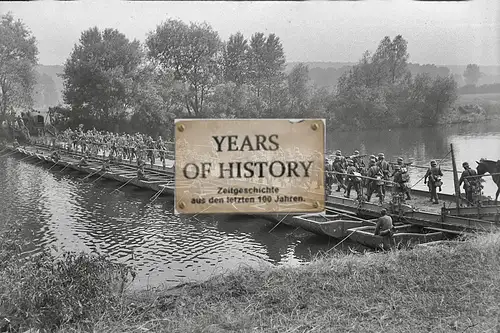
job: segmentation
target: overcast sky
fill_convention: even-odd
[[[37,2],[0,2],[0,13],[10,12],[29,27],[38,40],[39,62],[46,65],[62,65],[80,36],[82,31],[92,26],[103,28],[116,28],[130,38],[144,41],[146,34],[167,18],[176,18],[186,21],[205,21],[213,26],[224,41],[229,35],[239,31],[249,38],[254,32],[275,33],[282,41],[288,61],[312,62],[316,61],[353,62],[358,61],[365,50],[375,50],[380,40],[387,35],[392,38],[400,33],[409,43],[410,62],[433,63],[437,65],[465,65],[472,62],[481,65],[500,65],[500,0],[477,0],[461,2],[421,2],[406,0],[370,0],[351,2],[168,2],[157,1],[149,2],[93,1],[83,0],[78,2],[41,1]]]

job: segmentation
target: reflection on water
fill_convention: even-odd
[[[275,224],[262,219],[240,216],[198,216],[194,218],[174,216],[172,198],[162,197],[151,204],[149,199],[155,194],[131,187],[112,193],[119,185],[114,182],[103,180],[81,182],[83,176],[73,172],[53,170],[12,158],[0,158],[0,222],[17,221],[23,224],[25,235],[37,247],[55,246],[62,250],[95,251],[110,255],[112,259],[135,266],[139,273],[136,286],[172,285],[191,280],[200,280],[233,269],[241,264],[259,267],[263,265],[295,265],[309,261],[319,253],[328,251],[335,247],[335,241],[281,225],[269,232]],[[383,152],[389,160],[395,161],[398,156],[414,160],[417,165],[426,165],[432,159],[440,160],[449,152],[449,144],[453,142],[458,165],[465,161],[472,163],[482,157],[500,159],[500,122],[438,128],[389,130],[385,131],[366,131],[354,133],[337,133],[331,130],[328,135],[328,148],[333,151],[339,148],[346,154],[358,149],[364,154]],[[444,192],[453,192],[451,173],[445,171]],[[425,173],[425,169],[411,169],[413,183]],[[484,193],[493,195],[496,188],[488,177]],[[449,154],[441,164],[444,169],[452,168]],[[355,245],[344,242],[337,248],[345,250]],[[422,182],[415,187],[426,189]]]
[[[255,266],[278,264],[295,264],[310,260],[309,250],[302,254],[294,249],[301,241],[299,233],[282,225],[269,232],[275,224],[266,220],[241,216],[198,216],[192,219],[173,215],[173,198],[161,197],[151,204],[150,199],[154,193],[130,187],[118,192],[110,193],[120,185],[111,181],[81,182],[82,175],[48,169],[9,157],[0,160],[0,204],[4,208],[0,212],[0,219],[6,222],[15,220],[23,224],[26,235],[37,247],[56,246],[59,250],[94,251],[109,255],[115,260],[135,266],[139,272],[136,286],[153,286],[161,284],[173,285],[182,282],[202,279],[231,270],[241,264]]]

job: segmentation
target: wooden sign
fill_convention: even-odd
[[[321,119],[291,120],[283,119],[243,119],[239,120],[197,119],[176,120],[175,165],[175,214],[253,213],[301,213],[324,212],[325,206],[324,171],[325,121]]]

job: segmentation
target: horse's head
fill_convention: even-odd
[[[495,161],[490,160],[482,159],[479,161],[475,161],[478,165],[476,169],[478,174],[478,175],[482,175],[486,173],[487,172],[491,174],[500,172],[500,160],[495,162]]]

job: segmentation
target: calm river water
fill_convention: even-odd
[[[26,237],[32,241],[34,248],[51,247],[59,250],[94,251],[109,255],[113,259],[136,267],[138,274],[133,286],[141,288],[162,285],[175,285],[183,282],[204,280],[211,276],[231,270],[240,265],[262,266],[271,265],[296,265],[310,260],[317,253],[327,251],[335,245],[333,241],[281,225],[270,232],[274,224],[263,219],[242,217],[217,216],[186,218],[173,215],[173,200],[163,196],[150,205],[150,199],[153,193],[129,187],[110,193],[120,185],[111,181],[81,182],[82,174],[55,171],[10,157],[1,157],[0,164],[0,222],[17,221],[23,224]],[[496,160],[500,158],[500,121],[483,124],[458,125],[436,128],[351,132],[328,132],[328,150],[332,152],[340,148],[344,154],[351,153],[357,148],[363,154],[384,152],[387,159],[395,161],[398,155],[419,165],[427,165],[431,159],[442,160],[442,169],[451,169],[450,143],[453,144],[459,170],[463,161],[467,161],[475,168],[475,161],[483,157]],[[445,171],[443,192],[453,193],[452,174]],[[413,184],[425,174],[425,169],[412,168],[410,172]],[[491,179],[486,177],[485,194],[494,195],[496,188]],[[421,181],[415,188],[426,189]]]

